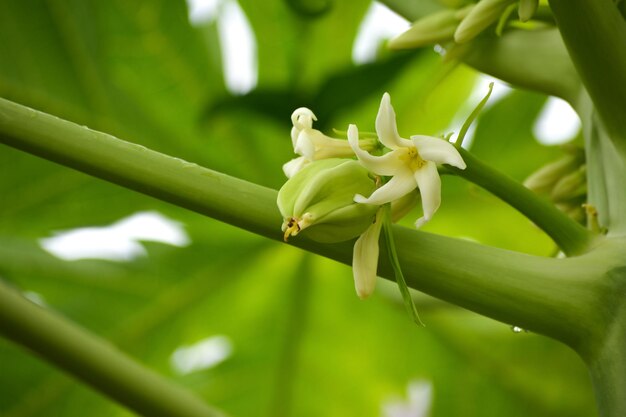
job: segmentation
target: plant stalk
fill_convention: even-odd
[[[621,14],[615,1],[611,0],[549,0],[550,4],[563,39],[578,73],[602,120],[610,137],[622,158],[626,160],[626,118],[624,114],[626,107],[626,84],[623,79],[626,72],[626,21]]]
[[[209,407],[198,398],[141,365],[104,340],[69,322],[56,314],[33,303],[4,283],[0,282],[0,334],[25,347],[99,391],[141,415],[152,417],[216,417],[224,415]]]
[[[488,166],[463,149],[458,149],[467,165],[466,169],[462,170],[446,165],[446,170],[478,185],[495,195],[515,208],[532,221],[552,238],[562,251],[568,256],[580,254],[588,249],[593,239],[593,235],[589,231],[560,211],[553,205],[539,197],[521,184],[504,174]]]
[[[613,292],[605,298],[604,313],[611,316],[611,323],[605,327],[605,332],[602,339],[597,341],[597,348],[592,351],[590,355],[583,357],[589,368],[597,402],[600,417],[620,417],[626,415],[626,307],[623,296],[626,290],[626,266],[621,266],[608,272],[605,278],[613,284]],[[623,239],[621,245],[626,243]]]

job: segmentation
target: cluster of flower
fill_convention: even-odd
[[[279,192],[278,205],[284,220],[282,227],[285,240],[306,230],[309,238],[323,242],[338,242],[356,238],[353,255],[353,269],[357,294],[363,299],[374,291],[379,251],[378,242],[383,220],[382,207],[391,202],[395,214],[406,214],[418,190],[421,196],[423,215],[414,224],[418,228],[431,219],[441,203],[441,183],[436,165],[444,163],[464,170],[465,164],[456,147],[445,139],[420,135],[405,139],[398,134],[395,113],[388,94],[384,93],[375,123],[377,139],[360,139],[356,125],[350,124],[347,133],[348,140],[331,138],[312,127],[316,117],[308,108],[300,108],[293,112],[291,138],[295,153],[301,155],[282,166],[289,179]],[[377,151],[377,156],[368,151]]]
[[[514,10],[518,10],[519,22],[529,22],[537,13],[540,20],[547,6],[540,6],[539,0],[482,0],[459,8],[446,8],[428,15],[413,23],[408,30],[390,41],[388,46],[392,49],[411,49],[436,44],[445,45],[450,43],[463,44],[469,42],[475,38],[489,27],[497,23],[496,28],[496,33],[500,34]]]

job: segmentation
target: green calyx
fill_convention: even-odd
[[[370,195],[376,188],[375,180],[370,176],[369,172],[356,161],[343,159],[325,159],[311,163],[287,181],[279,191],[277,201],[278,207],[284,220],[282,227],[285,240],[301,233],[313,240],[324,243],[331,243],[349,240],[358,236],[364,232],[374,219],[378,206],[354,203],[355,194]]]

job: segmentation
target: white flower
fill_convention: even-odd
[[[374,223],[359,237],[355,243],[353,250],[353,273],[357,295],[363,300],[373,293],[376,284],[377,270],[379,254],[379,236],[381,231],[383,220],[383,210],[381,207],[377,212]]]
[[[355,125],[350,125],[348,132],[348,140],[360,162],[365,168],[378,175],[392,177],[389,181],[366,198],[360,195],[355,195],[355,201],[359,203],[381,205],[398,199],[419,187],[423,210],[423,217],[419,218],[414,225],[418,228],[430,219],[439,207],[441,200],[441,184],[436,164],[448,164],[461,169],[465,169],[466,165],[456,148],[445,140],[433,137],[419,135],[411,136],[411,141],[400,137],[397,130],[395,113],[391,105],[389,93],[384,93],[376,120],[376,129],[380,142],[392,151],[381,156],[374,156],[359,147],[358,131]]]
[[[330,158],[353,157],[353,152],[351,147],[347,140],[328,137],[318,130],[313,129],[313,121],[317,120],[315,114],[308,108],[301,107],[295,110],[291,117],[292,124],[291,137],[293,147],[295,153],[301,156],[290,161],[283,165],[283,171],[289,179],[310,162],[321,159]],[[376,144],[375,140],[366,140],[360,141],[362,146],[368,149],[373,149]]]

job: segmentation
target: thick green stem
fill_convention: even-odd
[[[600,417],[617,417],[626,415],[626,402],[624,396],[626,385],[626,325],[622,317],[615,325],[611,339],[606,341],[602,351],[598,356],[588,363],[598,405],[599,413]]]
[[[610,315],[610,324],[606,327],[602,339],[597,341],[597,348],[591,351],[589,356],[582,355],[589,367],[601,417],[620,417],[626,415],[626,307],[623,296],[626,289],[626,267],[622,266],[609,271],[605,278],[613,285],[613,292],[605,298],[604,309],[606,315]],[[626,242],[622,241],[622,245]]]
[[[160,376],[142,366],[105,341],[70,323],[59,316],[29,301],[5,284],[0,281],[0,334],[22,345],[86,383],[115,400],[142,415],[153,417],[215,417],[223,415],[208,406],[185,390],[169,382]]]
[[[152,151],[142,146],[121,140],[107,134],[95,131],[0,98],[0,142],[103,179],[213,217],[260,234],[269,235],[274,231],[277,238],[281,230],[272,228],[275,222],[281,223],[281,216],[276,210],[276,202],[266,197],[274,191],[204,168],[198,165]],[[276,220],[268,218],[263,222],[259,222],[254,212],[256,208],[265,213],[272,212]],[[242,201],[254,202],[254,208],[242,203]]]
[[[624,114],[626,107],[626,84],[623,79],[626,72],[626,23],[613,0],[550,0],[551,7],[572,60],[610,136],[622,158],[626,158],[626,118]]]
[[[393,227],[399,259],[409,286],[502,321],[512,323],[557,338],[575,347],[591,335],[601,317],[597,315],[599,301],[594,278],[600,276],[615,262],[614,257],[594,259],[598,251],[581,256],[565,259],[542,258],[479,245],[471,242],[423,233],[400,227]],[[179,205],[282,242],[281,217],[276,206],[276,191],[224,175],[147,149],[4,100],[0,100],[0,142],[175,204]],[[328,245],[301,238],[289,240],[292,244],[350,265],[352,260],[352,242]],[[393,279],[393,270],[382,256],[378,275]],[[566,235],[571,226],[565,224],[553,231],[556,236]],[[583,240],[582,232],[575,241],[577,245],[568,249],[575,252]],[[563,223],[560,217],[553,216],[555,221]],[[539,204],[520,201],[519,204]]]
[[[579,224],[568,217],[553,205],[542,199],[521,184],[502,173],[486,165],[463,149],[459,149],[467,165],[466,169],[462,170],[447,166],[446,169],[480,186],[489,191],[518,210],[548,234],[567,256],[579,254],[588,249],[593,237],[589,231]]]

